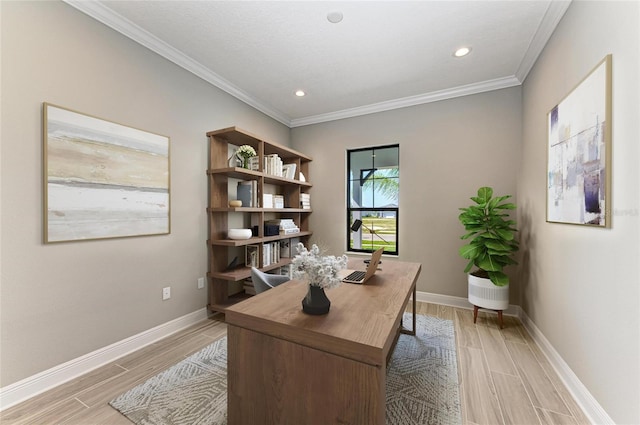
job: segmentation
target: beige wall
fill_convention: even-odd
[[[638,268],[640,257],[639,194],[640,87],[638,81],[640,74],[640,2],[578,2],[574,1],[523,85],[523,150],[518,192],[520,206],[519,215],[526,251],[522,274],[522,307],[585,386],[616,423],[640,424],[640,282]],[[546,177],[546,114],[556,104],[609,52],[613,55],[613,131],[612,229],[602,229],[545,222]]]
[[[1,302],[1,386],[7,385],[176,318],[206,307],[206,290],[197,290],[196,279],[206,274],[206,131],[235,125],[285,145],[289,145],[289,129],[114,31],[61,2],[1,2],[2,99],[1,192],[2,219],[1,236],[2,261]],[[43,100],[119,123],[171,136],[171,235],[42,245],[42,104]],[[171,285],[172,299],[162,302],[160,288]]]
[[[458,208],[468,206],[479,187],[485,185],[492,186],[497,193],[515,195],[517,166],[520,155],[521,125],[521,88],[516,87],[486,93],[348,119],[292,129],[292,143],[295,148],[313,156],[311,178],[313,182],[311,226],[314,231],[313,240],[337,253],[346,250],[346,149],[399,143],[400,149],[400,176],[399,259],[420,262],[423,267],[417,286],[419,291],[462,297],[467,295],[466,276],[463,272],[466,262],[458,256],[458,248],[464,244],[459,238],[465,231],[458,221]],[[511,296],[517,300],[517,283],[513,282]]]

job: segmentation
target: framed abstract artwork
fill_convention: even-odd
[[[168,137],[125,126],[50,104],[43,103],[44,192],[44,243],[164,234],[170,234],[170,141]]]
[[[553,222],[606,227],[611,227],[611,55],[608,55],[557,105],[548,113],[547,208],[547,222]]]

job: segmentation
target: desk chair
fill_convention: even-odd
[[[259,270],[252,266],[251,273],[252,281],[257,295],[258,294],[281,284],[290,280],[288,276],[281,275],[277,275],[265,273]]]

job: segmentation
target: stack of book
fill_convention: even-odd
[[[269,208],[284,209],[284,195],[277,195],[265,193],[263,195],[263,199],[262,208]]]
[[[304,209],[311,209],[310,196],[310,194],[306,193],[301,193],[300,196],[300,200],[301,208]]]
[[[269,220],[265,221],[265,224],[278,225],[280,230],[280,235],[286,235],[298,233],[301,231],[292,219],[276,219],[274,220]]]
[[[280,177],[283,177],[283,162],[279,155],[275,154],[264,155],[264,164],[263,171],[264,173]]]
[[[278,241],[275,242],[263,243],[263,267],[278,263],[280,260],[280,245]]]
[[[258,207],[258,200],[257,193],[258,193],[256,180],[251,180],[247,181],[242,181],[238,183],[237,190],[237,199],[242,201],[242,207]]]

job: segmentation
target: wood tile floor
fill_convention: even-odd
[[[496,322],[496,316],[480,312],[478,323],[473,325],[473,311],[439,305],[417,302],[417,313],[453,320],[455,324],[463,421],[465,425],[502,424],[589,424],[588,420],[581,411],[518,319],[506,316],[504,329],[500,330]],[[71,424],[76,425],[99,424],[131,424],[128,420],[107,404],[111,399],[153,376],[226,334],[226,324],[214,317],[128,355],[78,378],[35,397],[0,413],[0,424]]]

